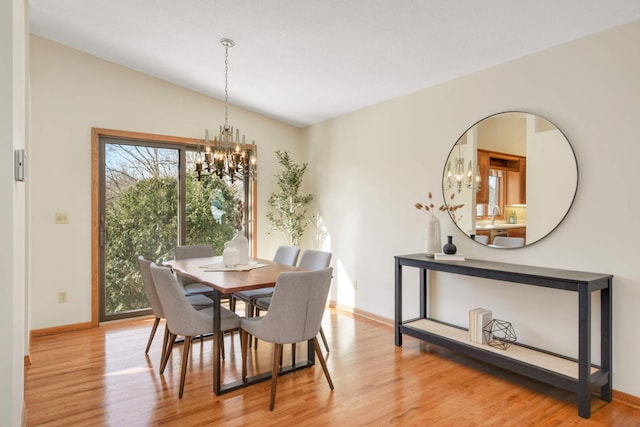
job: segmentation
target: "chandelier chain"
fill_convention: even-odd
[[[225,128],[228,128],[228,50],[229,46],[225,44]]]

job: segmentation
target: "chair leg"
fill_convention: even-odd
[[[242,379],[244,380],[247,375],[247,361],[248,345],[248,341],[249,333],[242,329],[240,333],[242,360]]]
[[[153,326],[152,327],[148,341],[145,351],[145,354],[148,354],[151,345],[157,329],[160,319],[159,317],[155,317]]]
[[[162,349],[161,356],[161,360],[160,358],[161,364],[164,359],[167,351],[168,340],[169,336],[169,330],[167,326],[165,324],[165,329],[163,339]]]
[[[270,411],[273,411],[275,403],[277,381],[279,370],[279,363],[283,345],[281,344],[274,344],[274,352],[272,370],[271,394],[270,401]]]
[[[325,360],[322,354],[321,355],[321,350],[318,341],[316,337],[315,336],[312,340],[312,341],[316,354],[321,365],[331,390],[335,389],[334,388],[329,372],[327,368]]]
[[[296,360],[296,351],[297,343],[292,343],[292,366],[295,366]]]
[[[252,317],[256,316],[257,309],[256,309],[252,299],[248,299],[250,300],[246,302],[245,307],[245,316],[248,317]],[[249,341],[249,345],[251,348],[253,339],[250,339]],[[257,345],[257,339],[256,337],[255,341],[256,347]]]
[[[247,317],[254,317],[255,313],[255,308],[252,300],[250,300],[246,302],[245,307],[246,312],[245,315]]]
[[[260,314],[260,309],[254,306],[253,309],[254,313],[253,316],[258,317]],[[257,350],[258,344],[258,339],[256,336],[254,339],[254,346],[255,350]]]
[[[169,332],[168,342],[163,360],[161,362],[160,370],[160,374],[163,374],[172,351],[177,335],[173,334],[174,333]]]
[[[181,370],[181,374],[179,392],[179,398],[182,398],[183,394],[184,387],[188,360],[192,337],[188,336],[185,336],[183,347],[182,365]]]
[[[326,352],[330,352],[330,351],[326,337],[323,330],[322,326],[321,325],[319,332],[323,342]]]

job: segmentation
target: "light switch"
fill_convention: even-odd
[[[55,223],[58,224],[69,224],[69,213],[65,212],[56,212],[55,215]]]

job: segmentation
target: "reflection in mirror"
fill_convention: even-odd
[[[464,208],[452,219],[463,232],[480,243],[493,247],[516,247],[532,244],[549,234],[565,217],[573,202],[577,190],[578,178],[577,162],[572,147],[562,132],[549,121],[537,115],[521,112],[506,112],[489,116],[470,127],[455,143],[446,162],[443,177],[444,200],[449,200],[454,193],[456,203],[464,204]]]

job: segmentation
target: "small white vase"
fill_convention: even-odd
[[[441,240],[440,223],[439,218],[435,217],[429,217],[427,221],[426,242],[426,257],[434,257],[436,252],[437,253],[441,252],[442,241]]]
[[[249,249],[248,240],[244,233],[244,229],[238,231],[232,240],[238,250],[239,256],[239,260],[238,264],[242,265],[246,265],[249,263],[248,256]]]
[[[223,263],[225,267],[229,268],[233,268],[240,264],[240,255],[238,249],[236,245],[233,241],[229,241],[224,244],[223,257]]]

